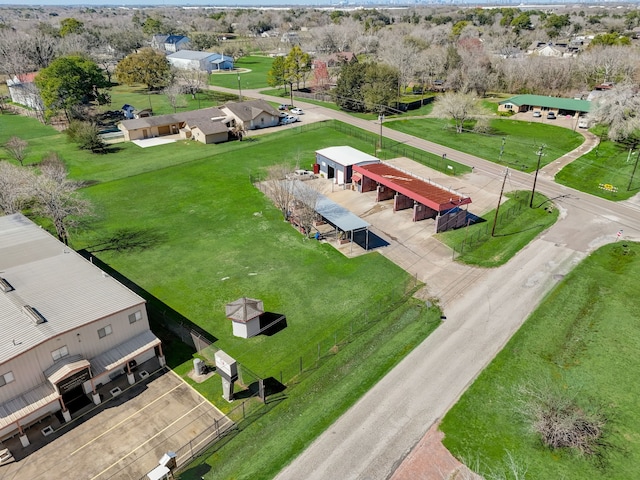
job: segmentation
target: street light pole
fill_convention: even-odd
[[[537,180],[538,172],[540,167],[541,159],[545,145],[541,145],[539,151],[537,152],[538,156],[537,166],[536,168],[533,185],[529,207],[532,208],[536,184]]]
[[[505,172],[501,189],[497,206],[494,218],[491,234],[492,237],[494,237],[499,211],[499,210],[501,203],[501,199],[503,195],[505,185],[507,177],[509,173],[508,167]]]
[[[383,128],[384,114],[382,113],[380,113],[378,118],[380,125],[380,141],[379,139],[380,145],[380,151],[382,151],[383,145]]]
[[[239,101],[242,102],[242,98],[241,83],[240,74],[238,71],[237,76],[238,83],[239,95]]]

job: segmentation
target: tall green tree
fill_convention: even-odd
[[[168,82],[170,71],[170,65],[164,54],[149,48],[145,48],[137,52],[129,55],[117,64],[115,71],[115,76],[119,82],[129,85],[139,83],[145,84],[149,90],[156,89],[165,86]]]
[[[84,23],[74,18],[66,18],[61,21],[60,25],[60,29],[59,33],[61,37],[65,37],[66,35],[73,34],[78,34],[83,32],[84,28]]]
[[[74,106],[92,101],[99,95],[98,88],[108,87],[106,78],[96,63],[85,57],[76,55],[57,58],[47,67],[41,70],[35,78],[35,82],[40,92],[45,108],[46,115],[50,117],[62,109],[70,120],[69,113]]]
[[[296,89],[300,90],[300,83],[306,80],[307,76],[311,70],[311,56],[307,53],[303,52],[299,45],[295,45],[286,57],[285,61],[287,80],[290,84],[296,83]]]
[[[271,68],[267,73],[267,81],[268,85],[274,88],[277,88],[281,86],[285,86],[285,94],[286,92],[287,78],[286,74],[286,70],[285,57],[280,56],[275,58],[272,64]]]
[[[365,70],[365,82],[362,88],[364,104],[367,111],[379,112],[383,113],[385,110],[384,106],[388,106],[397,98],[397,91],[399,80],[399,74],[398,70],[385,64],[379,64],[371,63],[366,65]]]
[[[365,82],[365,69],[362,64],[353,61],[348,63],[344,63],[341,68],[338,78],[336,87],[333,91],[336,104],[346,111],[364,111],[364,96],[362,88]]]

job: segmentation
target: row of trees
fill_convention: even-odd
[[[294,83],[299,91],[300,83],[305,83],[311,71],[312,63],[310,55],[302,50],[297,44],[290,51],[287,56],[279,56],[275,58],[271,67],[267,75],[267,81],[270,86],[277,88],[281,86],[285,87],[288,85],[292,88]]]

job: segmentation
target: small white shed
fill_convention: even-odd
[[[243,297],[226,305],[225,309],[227,318],[232,319],[233,335],[242,338],[250,338],[260,333],[260,316],[265,313],[263,303],[261,300]]]

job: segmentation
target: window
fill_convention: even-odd
[[[98,332],[99,338],[103,338],[111,334],[112,333],[112,329],[111,325],[108,325],[98,330]]]
[[[141,311],[137,311],[129,315],[129,323],[132,324],[142,319]]]
[[[14,376],[12,372],[11,371],[1,375],[0,376],[0,387],[5,385],[14,381]]]
[[[53,360],[56,361],[60,359],[69,355],[68,349],[66,345],[52,352],[51,352]]]

